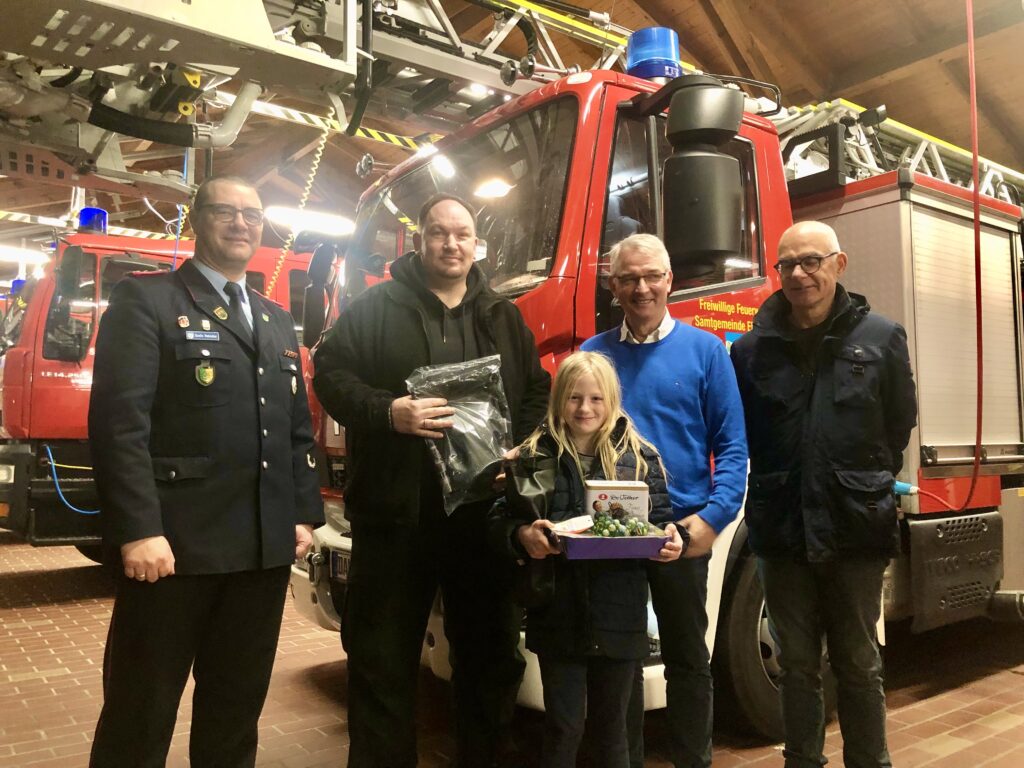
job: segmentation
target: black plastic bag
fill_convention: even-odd
[[[416,398],[444,398],[455,412],[450,418],[454,425],[444,431],[444,438],[427,441],[440,476],[446,514],[450,515],[460,505],[495,497],[493,482],[501,470],[503,455],[512,448],[511,421],[500,373],[500,355],[493,355],[462,363],[428,366],[415,369],[406,381],[409,393]]]

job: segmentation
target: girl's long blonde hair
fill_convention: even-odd
[[[617,375],[610,361],[600,353],[579,351],[570,355],[561,363],[556,374],[545,421],[522,445],[522,449],[529,454],[536,454],[541,437],[547,431],[558,445],[558,458],[568,452],[580,470],[581,477],[585,476],[579,454],[573,442],[568,428],[562,418],[564,407],[580,378],[588,374],[593,377],[604,399],[607,417],[595,435],[594,444],[596,458],[600,461],[606,479],[617,480],[616,466],[625,453],[632,452],[636,458],[635,481],[646,478],[649,468],[641,450],[643,446],[656,453],[656,448],[639,434],[621,405],[621,389]],[[625,429],[613,441],[613,434],[620,419],[625,419]]]

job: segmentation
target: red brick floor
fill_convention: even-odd
[[[0,768],[19,766],[75,768],[86,764],[92,732],[101,702],[101,670],[103,645],[112,602],[112,586],[100,569],[69,548],[33,549],[0,532]],[[1024,768],[1024,628],[978,621],[914,636],[904,626],[890,627],[886,657],[890,747],[896,768]],[[258,764],[261,768],[342,768],[347,756],[344,657],[336,635],[305,623],[288,605],[272,684],[261,722]],[[452,745],[446,685],[423,673],[419,713],[422,767],[433,768],[447,765]],[[716,732],[715,767],[781,766],[780,748],[751,740],[722,727]],[[667,768],[663,713],[650,713],[647,724],[648,768]],[[168,765],[186,766],[190,691],[185,693]],[[516,739],[526,751],[541,738],[541,715],[519,710]],[[841,740],[834,724],[826,734],[830,765],[841,766]]]

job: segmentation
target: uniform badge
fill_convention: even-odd
[[[309,453],[307,453],[307,464],[311,469],[315,469],[316,465],[316,459]]]
[[[191,325],[188,317],[183,315],[177,318],[177,323],[180,328],[187,328]]]
[[[291,387],[292,393],[294,396],[297,392],[297,377],[293,375],[291,382]]]
[[[270,318],[268,314],[266,313],[262,313],[261,316],[263,321],[265,322],[269,322]]]
[[[298,358],[298,353],[290,349],[285,349],[282,354],[286,357],[294,359]]]
[[[201,318],[201,326],[203,330],[209,331],[211,328],[211,324],[209,320],[205,318]]]
[[[211,362],[207,360],[204,360],[195,367],[195,376],[198,383],[202,386],[209,386],[215,381],[215,370]]]
[[[228,318],[228,314],[226,310],[222,307],[219,306],[214,309],[214,315],[219,319],[225,322]]]

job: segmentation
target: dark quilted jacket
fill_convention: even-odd
[[[645,561],[635,559],[570,561],[559,555],[551,558],[554,583],[553,593],[543,606],[527,608],[526,646],[535,653],[557,656],[595,655],[624,659],[645,657],[649,651],[646,628],[648,592]],[[584,486],[575,463],[567,453],[558,462],[554,491],[547,500],[547,510],[532,505],[499,503],[492,512],[492,531],[496,545],[511,559],[528,560],[515,535],[516,528],[541,516],[556,522],[584,514]],[[653,508],[651,514],[672,515],[664,476],[657,453],[645,450],[643,455],[649,466],[647,479]],[[521,472],[527,467],[552,466],[536,459],[554,459],[558,451],[554,441],[547,437],[540,443],[538,456],[521,460],[515,470]],[[616,479],[634,480],[636,457],[628,453],[618,463]],[[589,479],[606,479],[596,459]]]

